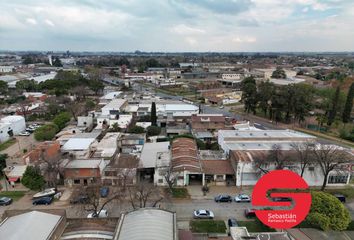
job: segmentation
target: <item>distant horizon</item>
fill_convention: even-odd
[[[81,1],[63,0],[15,0],[0,2],[0,47],[9,51],[57,51],[92,52],[133,52],[137,49],[142,49],[146,52],[303,52],[354,52],[354,33],[353,29],[354,15],[354,1],[342,0],[195,0],[152,0],[146,1],[132,0],[126,1],[104,0],[100,1],[88,0]]]

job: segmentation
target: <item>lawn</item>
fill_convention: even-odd
[[[201,233],[225,233],[226,231],[226,226],[224,221],[218,220],[191,220],[190,223],[191,230],[192,232]]]
[[[15,201],[16,201],[23,197],[25,193],[24,191],[2,191],[4,192],[0,192],[0,197],[7,197],[11,198]]]
[[[275,230],[271,228],[270,228],[259,221],[255,220],[256,221],[237,221],[238,225],[242,227],[246,227],[249,232],[274,232]]]
[[[188,190],[185,188],[173,188],[172,191],[172,197],[175,198],[188,198],[189,196]]]
[[[0,144],[0,151],[2,151],[6,149],[15,143],[16,143],[16,139],[11,139],[9,140],[4,142]]]

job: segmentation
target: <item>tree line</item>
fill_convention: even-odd
[[[307,84],[292,84],[284,86],[278,86],[271,82],[267,81],[262,82],[257,85],[256,81],[253,77],[249,77],[242,80],[241,89],[243,93],[242,98],[245,112],[255,114],[261,112],[265,118],[266,117],[276,122],[283,122],[288,123],[296,121],[300,123],[304,121],[305,117],[309,115],[310,111],[317,109],[322,110],[324,114],[319,114],[317,120],[320,125],[326,124],[330,127],[337,118],[346,124],[350,121],[350,116],[353,105],[354,83],[352,83],[349,91],[346,97],[344,92],[340,91],[340,80],[336,89],[316,89],[312,86]]]

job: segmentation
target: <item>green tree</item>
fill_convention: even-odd
[[[16,83],[16,89],[21,90],[25,90],[29,92],[37,91],[39,88],[38,83],[33,80],[21,80],[17,82]]]
[[[259,106],[262,110],[265,116],[267,116],[268,110],[270,113],[270,101],[275,90],[275,85],[272,83],[268,81],[264,82],[261,82],[259,86],[258,87],[257,97]]]
[[[297,84],[293,86],[294,88],[294,95],[292,99],[292,104],[293,104],[292,108],[294,116],[294,117],[299,123],[304,121],[305,120],[305,116],[312,110],[314,106],[313,103],[314,93],[314,89],[312,86],[305,84]]]
[[[58,126],[55,124],[47,124],[45,125],[44,125],[35,130],[34,135],[35,139],[38,141],[45,141],[52,140],[55,136],[56,134],[59,130]]]
[[[58,67],[62,67],[63,66],[61,60],[60,61],[59,57],[55,57],[54,61],[53,62],[53,66]]]
[[[104,86],[104,84],[99,80],[93,80],[89,81],[89,88],[93,91],[94,91],[97,96],[99,92],[103,90]]]
[[[311,193],[312,199],[312,203],[311,208],[306,220],[313,226],[321,228],[323,230],[328,230],[341,231],[346,229],[351,221],[351,218],[349,212],[346,208],[337,198],[330,194],[323,192],[312,191]]]
[[[145,129],[142,127],[138,126],[135,126],[131,127],[128,131],[128,133],[132,133],[137,134],[145,133]]]
[[[87,110],[91,110],[95,108],[96,105],[95,102],[89,99],[87,101],[86,99],[85,106]]]
[[[151,122],[152,126],[157,126],[157,119],[156,110],[156,106],[155,102],[152,102],[151,109]]]
[[[346,101],[342,117],[342,119],[344,123],[348,123],[350,121],[352,109],[353,107],[354,89],[354,83],[352,83],[349,90]]]
[[[121,130],[121,129],[116,121],[111,127],[111,132],[120,132]]]
[[[283,79],[287,78],[287,76],[285,72],[281,67],[277,67],[277,68],[272,74],[271,78],[279,79]]]
[[[154,58],[152,58],[148,59],[145,63],[145,64],[148,68],[159,67],[161,66],[158,61]]]
[[[6,166],[6,160],[8,156],[7,154],[0,154],[0,177],[4,176],[3,175],[3,171],[2,171],[5,167],[6,169],[7,164]]]
[[[21,183],[26,187],[32,190],[41,190],[43,187],[45,183],[44,177],[40,174],[40,170],[38,168],[31,166],[27,166],[26,170],[25,171],[21,180]]]
[[[331,126],[334,121],[337,114],[338,108],[338,103],[340,95],[340,88],[341,87],[337,86],[335,94],[332,100],[331,106],[332,106],[328,116],[327,126]]]
[[[0,79],[0,94],[3,94],[7,92],[8,88],[8,83],[4,81],[1,81]]]
[[[246,112],[248,113],[253,112],[254,114],[256,113],[257,97],[257,89],[255,79],[252,77],[247,77],[249,78],[245,78],[242,82],[241,91],[242,89],[242,100],[244,104],[245,113]]]
[[[22,63],[28,65],[29,64],[33,64],[34,62],[35,61],[31,58],[33,57],[27,56],[23,59]]]
[[[70,120],[71,119],[71,115],[67,112],[62,112],[55,116],[54,120],[53,118],[53,123],[57,125],[59,129],[59,130],[63,129]]]
[[[156,136],[160,134],[161,132],[161,128],[156,126],[149,126],[147,129],[147,135],[150,136]]]

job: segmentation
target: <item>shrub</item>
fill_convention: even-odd
[[[348,226],[351,221],[351,218],[349,212],[341,202],[337,198],[330,194],[323,192],[317,192],[315,191],[311,193],[312,197],[312,203],[310,212],[306,219],[310,224],[323,230],[329,230],[329,229],[337,231],[345,230]]]
[[[57,125],[60,131],[62,129],[66,126],[66,123],[70,121],[71,117],[71,115],[67,112],[62,112],[55,116],[54,120],[53,118],[53,123]]]
[[[38,141],[45,141],[52,140],[55,136],[56,134],[59,130],[57,125],[55,124],[47,124],[45,125],[44,125],[35,130],[34,135],[35,139]]]
[[[32,190],[41,190],[45,183],[43,176],[40,173],[39,169],[32,166],[28,166],[26,169],[25,173],[23,175],[21,182],[24,186]]]
[[[149,126],[147,129],[147,135],[150,136],[156,136],[160,134],[161,132],[161,128],[156,126]]]

